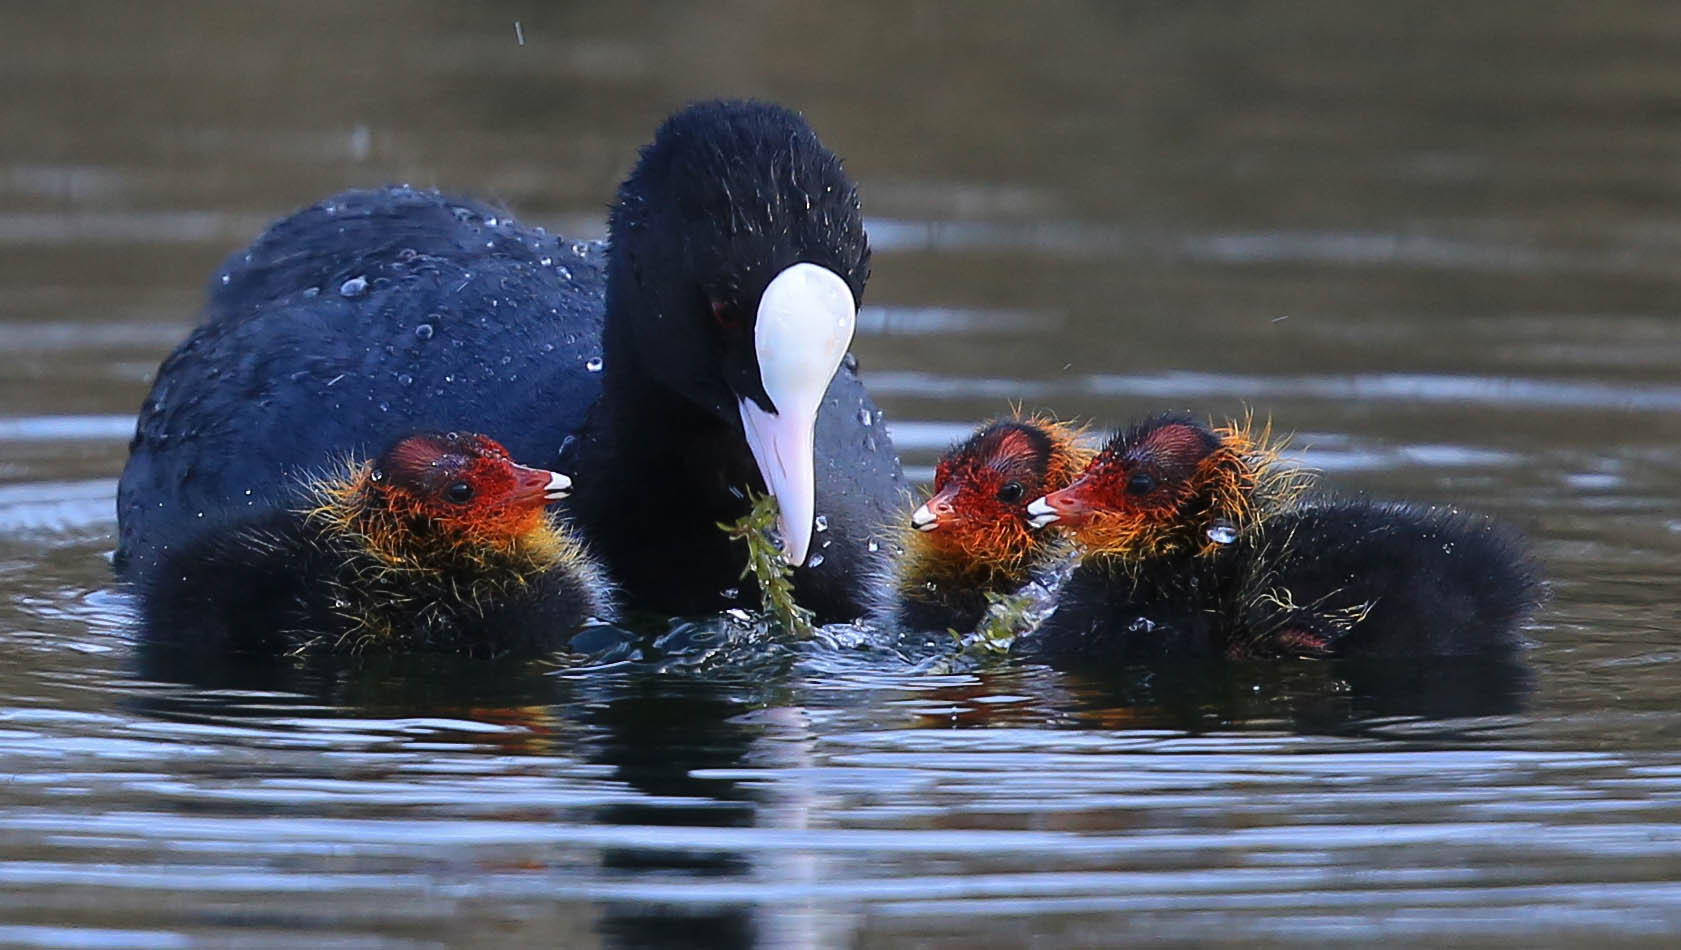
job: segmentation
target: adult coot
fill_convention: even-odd
[[[846,354],[871,259],[855,186],[800,116],[773,104],[733,101],[695,104],[668,118],[616,194],[606,245],[562,240],[475,202],[403,187],[340,194],[278,222],[213,277],[205,321],[163,364],[141,414],[118,492],[121,573],[142,581],[198,538],[286,505],[288,481],[337,454],[367,454],[408,431],[450,429],[493,433],[527,464],[583,472],[570,512],[633,606],[687,614],[731,604],[745,556],[716,526],[746,512],[748,491],[765,487],[779,498],[798,596],[824,619],[858,616],[886,545],[870,543],[905,497],[896,454]]]
[[[966,631],[975,628],[989,605],[989,596],[1014,592],[1051,566],[1066,549],[1056,529],[1033,530],[1026,506],[1034,499],[1067,486],[1094,454],[1077,444],[1078,428],[1038,416],[988,422],[944,454],[937,463],[933,496],[913,513],[902,535],[903,553],[887,586],[880,614],[901,629]]]
[[[1541,591],[1537,568],[1516,539],[1487,519],[1445,508],[1330,499],[1301,502],[1307,477],[1279,461],[1276,446],[1246,426],[1213,427],[1170,414],[1139,424],[1114,437],[1073,484],[1029,505],[1037,524],[1064,524],[1086,554],[1059,596],[1056,611],[1023,647],[1042,655],[1128,661],[1204,656],[1456,656],[1505,653],[1516,644],[1516,628],[1537,604]]]
[[[206,532],[181,547],[164,567],[148,573],[140,589],[145,631],[154,643],[258,653],[440,651],[484,655],[558,648],[586,618],[609,616],[608,585],[578,540],[545,513],[546,504],[564,497],[571,481],[561,474],[515,464],[499,444],[478,434],[419,433],[398,440],[370,462],[349,462],[339,470],[296,487],[292,510],[273,509],[231,531]]]

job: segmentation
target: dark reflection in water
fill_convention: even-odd
[[[1518,657],[1391,660],[1273,661],[1121,670],[1105,673],[1070,673],[1064,685],[1079,701],[1079,709],[1071,711],[1076,721],[1092,728],[1155,728],[1197,733],[1246,727],[1279,728],[1310,734],[1357,736],[1394,719],[1449,720],[1510,715],[1522,712],[1533,685],[1533,676]]]
[[[592,747],[591,760],[614,766],[620,779],[653,800],[683,799],[693,804],[625,804],[604,807],[596,818],[606,825],[645,826],[753,827],[757,815],[752,795],[732,782],[694,778],[694,772],[739,767],[759,731],[735,719],[751,707],[740,687],[701,682],[640,680],[624,683],[575,712],[600,731]],[[615,900],[605,905],[602,932],[624,947],[753,947],[755,927],[750,907],[685,908]],[[659,876],[748,877],[752,870],[752,857],[739,853],[639,847],[606,849],[601,863],[609,877]]]
[[[810,766],[810,733],[802,723],[834,699],[801,687],[727,672],[734,658],[747,669],[763,666],[763,644],[737,643],[738,658],[700,637],[691,644],[723,673],[655,673],[671,656],[593,673],[545,662],[462,660],[451,656],[208,661],[204,655],[160,648],[139,650],[139,675],[148,682],[190,685],[191,689],[152,689],[129,701],[134,713],[183,724],[271,723],[276,716],[369,720],[427,718],[498,725],[512,730],[480,740],[483,754],[574,757],[605,768],[622,793],[578,816],[590,825],[634,830],[637,843],[599,848],[595,872],[606,885],[719,881],[734,887],[784,874],[783,886],[821,879],[777,850],[753,851],[698,843],[692,829],[716,828],[773,833],[777,827],[805,828],[810,791],[774,792],[727,776]],[[1072,733],[1138,732],[1198,736],[1256,730],[1333,737],[1402,739],[1410,749],[1465,747],[1497,740],[1503,719],[1523,710],[1532,682],[1522,663],[1508,659],[1367,663],[1351,661],[1242,663],[1070,672],[1033,667],[920,690],[919,704],[964,712],[930,718],[924,727],[1003,728],[1051,723]],[[611,946],[763,946],[822,929],[797,902],[779,910],[736,898],[672,901],[649,897],[601,900],[594,927]],[[845,650],[809,645],[800,652],[806,671],[840,670],[855,662]],[[1022,691],[1029,702],[988,703],[990,697]],[[672,828],[671,844],[663,846],[657,828]]]
[[[697,773],[740,767],[764,729],[741,721],[743,714],[770,703],[766,686],[733,675],[726,681],[656,675],[654,663],[589,679],[556,675],[555,663],[524,660],[490,661],[444,656],[268,658],[197,652],[142,644],[136,673],[144,680],[192,687],[144,694],[131,703],[138,714],[188,723],[272,719],[279,708],[295,705],[294,715],[377,719],[431,717],[492,723],[517,729],[519,738],[498,739],[495,752],[526,755],[569,754],[609,768],[614,779],[641,800],[595,808],[588,820],[604,826],[754,827],[758,806],[751,792],[729,781],[695,777]],[[616,947],[754,947],[756,919],[749,907],[691,908],[638,901],[607,901],[598,926]],[[599,866],[608,880],[633,880],[640,875],[748,878],[754,869],[752,856],[737,852],[643,846],[602,849]],[[698,654],[715,652],[715,644],[690,632],[683,640]],[[752,645],[737,645],[743,666],[764,666]]]
[[[358,708],[372,717],[411,709],[431,712],[464,711],[499,702],[520,706],[556,702],[556,680],[544,675],[545,669],[523,660],[472,660],[445,654],[330,657],[273,657],[187,649],[141,641],[136,649],[136,672],[142,679],[188,685],[209,695],[260,692],[297,694],[325,705]]]

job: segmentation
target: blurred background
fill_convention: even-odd
[[[0,943],[30,946],[291,946],[304,931],[340,947],[500,943],[982,946],[1465,939],[1517,947],[1589,939],[1661,945],[1681,923],[1681,721],[1673,689],[1681,650],[1681,8],[1661,2],[894,2],[293,3],[0,3],[0,591],[0,871]],[[713,95],[768,97],[802,110],[859,182],[876,259],[855,350],[912,475],[924,480],[943,446],[1017,402],[1110,427],[1161,409],[1270,416],[1335,490],[1465,504],[1532,535],[1553,582],[1521,674],[1506,682],[1423,673],[1403,702],[1338,670],[1186,685],[1094,683],[1034,668],[939,674],[820,656],[744,683],[723,672],[568,676],[303,670],[280,684],[140,670],[108,568],[115,479],[155,365],[191,328],[210,273],[272,220],[339,189],[401,181],[478,196],[570,237],[599,238],[612,190],[665,113]]]

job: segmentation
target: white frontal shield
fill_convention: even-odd
[[[796,566],[805,562],[813,529],[815,498],[814,447],[816,417],[824,394],[850,344],[856,324],[856,308],[849,286],[834,272],[816,264],[798,263],[782,271],[768,284],[760,300],[755,329],[755,348],[762,385],[776,410],[768,413],[751,399],[741,399],[739,407],[747,443],[766,485],[779,504],[786,559]]]

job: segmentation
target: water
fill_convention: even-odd
[[[305,2],[274,10],[197,2],[171,9],[63,4],[0,9],[0,344],[0,759],[0,944],[35,947],[567,945],[1008,947],[1196,944],[1671,945],[1681,922],[1681,716],[1676,700],[1681,539],[1681,188],[1678,183],[1681,16],[1659,4],[934,5],[407,5],[387,10]],[[726,624],[674,631],[666,654],[584,667],[421,660],[309,664],[266,671],[145,656],[108,574],[114,482],[150,372],[185,331],[218,264],[275,216],[349,185],[403,181],[471,190],[573,239],[597,238],[610,192],[657,120],[680,100],[716,93],[768,95],[801,106],[860,181],[877,258],[855,352],[913,475],[927,479],[939,448],[1017,400],[1110,427],[1159,409],[1269,416],[1338,489],[1469,505],[1522,527],[1548,565],[1552,595],[1519,668],[1262,666],[1157,676],[1086,675],[982,658],[940,665],[836,631],[814,645],[743,654]]]

